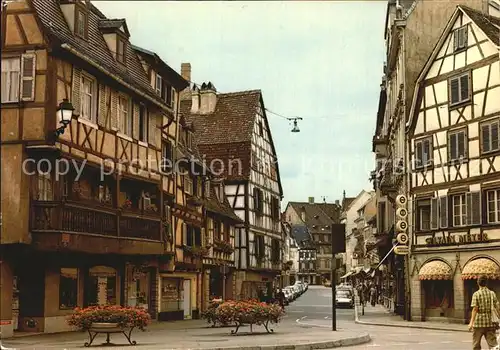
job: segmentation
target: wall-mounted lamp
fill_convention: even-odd
[[[62,134],[64,134],[64,132],[66,128],[70,123],[73,115],[74,107],[68,99],[63,99],[63,100],[59,105],[57,112],[57,117],[59,118],[59,122],[61,125],[60,127],[56,129],[55,134],[56,138],[57,137]]]

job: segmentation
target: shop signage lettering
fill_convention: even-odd
[[[480,234],[471,234],[455,235],[451,235],[444,237],[430,237],[426,239],[426,244],[429,246],[438,246],[451,245],[462,244],[488,242],[488,237],[486,233],[482,233]]]

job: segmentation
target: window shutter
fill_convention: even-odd
[[[416,142],[416,160],[417,162],[416,167],[424,166],[423,165],[423,146],[422,142]]]
[[[132,137],[137,140],[139,139],[139,113],[140,115],[139,109],[139,105],[135,103],[132,103],[132,129]]]
[[[104,84],[99,83],[98,86],[98,104],[97,121],[98,125],[105,127],[107,126],[106,123],[107,110],[106,105],[107,107],[107,101],[106,88]]]
[[[149,120],[148,127],[149,128],[148,133],[148,143],[153,145],[157,144],[155,142],[157,128],[156,127],[156,115],[152,113],[148,115]]]
[[[459,46],[459,30],[455,30],[453,33],[454,45],[454,51],[459,50],[457,49],[461,46]]]
[[[450,87],[451,103],[453,104],[459,102],[460,98],[459,91],[459,80],[458,78],[454,78],[450,80]]]
[[[466,204],[467,210],[467,223],[471,225],[479,225],[481,222],[480,192],[470,192],[466,194],[467,200]]]
[[[497,122],[491,125],[491,140],[492,150],[498,150],[499,148],[500,139],[499,136],[499,125],[500,123]]]
[[[111,128],[116,130],[117,128],[118,130],[118,96],[117,92],[110,89],[110,93],[111,113]]]
[[[458,134],[451,134],[449,138],[449,161],[457,159],[457,140]]]
[[[424,160],[423,158],[424,164],[422,165],[429,165],[431,158],[432,160],[431,153],[430,140],[424,140],[423,142],[424,148],[423,152]]]
[[[36,64],[36,58],[34,54],[23,54],[21,57],[21,82],[20,86],[21,88],[20,95],[22,101],[33,101],[35,98],[35,86]]]
[[[460,77],[460,91],[461,95],[460,97],[460,101],[464,101],[469,99],[469,76],[468,74]]]
[[[182,231],[183,241],[183,245],[187,245],[187,225],[184,221],[182,224]]]
[[[483,152],[487,152],[491,151],[490,144],[490,125],[483,125],[482,128],[482,150]]]
[[[438,198],[432,198],[431,201],[431,219],[430,226],[432,230],[438,229],[439,227],[439,223],[438,225],[439,219],[439,205]]]
[[[462,28],[461,33],[462,33],[461,40],[462,38],[461,42],[462,46],[460,47],[467,47],[468,41],[468,29],[467,24],[466,26]]]
[[[458,141],[457,150],[457,158],[460,158],[461,156],[465,157],[466,155],[466,146],[465,148],[466,142],[466,136],[465,132],[461,132],[457,134],[457,143]]]
[[[75,109],[75,113],[79,115],[80,113],[80,102],[81,97],[80,93],[81,87],[81,71],[78,67],[73,67],[72,91],[72,99],[71,101]]]
[[[447,228],[448,226],[448,198],[449,197],[445,196],[439,198],[439,204],[440,224],[440,228]]]

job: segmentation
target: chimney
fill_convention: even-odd
[[[300,215],[302,221],[305,222],[306,220],[305,209],[302,205]]]
[[[191,64],[189,63],[182,63],[181,66],[181,75],[186,81],[191,82]],[[180,97],[181,101],[184,100],[189,100],[191,97],[191,93],[190,89],[191,83],[184,90],[180,92]]]
[[[309,204],[314,204],[314,197],[308,197],[308,200]]]
[[[193,87],[191,93],[192,102],[191,109],[191,113],[199,113],[200,111],[200,91],[196,85],[193,85]]]
[[[209,114],[214,113],[217,99],[216,90],[215,86],[210,82],[207,83],[203,83],[200,92],[200,112],[198,113],[205,114]]]

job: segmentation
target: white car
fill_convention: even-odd
[[[352,308],[354,307],[354,301],[352,296],[350,292],[346,290],[338,290],[336,293],[336,305],[339,307],[343,307],[341,306]]]

